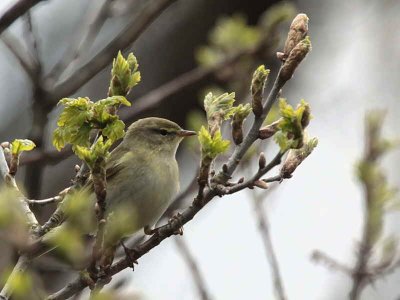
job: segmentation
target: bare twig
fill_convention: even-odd
[[[24,48],[19,41],[19,40],[10,34],[3,34],[0,39],[2,40],[5,45],[15,57],[20,65],[24,70],[31,80],[34,82],[36,81],[36,77],[35,66],[33,62],[33,60],[29,53],[24,53],[23,48],[24,50]]]
[[[58,202],[62,201],[63,197],[59,195],[53,197],[39,200],[36,200],[28,199],[28,204],[31,205],[38,205],[43,206],[54,203],[58,203]]]
[[[265,249],[267,257],[269,263],[271,268],[271,272],[273,279],[274,288],[277,299],[283,300],[287,299],[287,298],[283,284],[282,276],[281,275],[277,258],[274,249],[271,237],[268,219],[267,215],[264,211],[263,202],[263,195],[254,195],[253,199],[255,211],[257,217],[259,229],[261,234]]]
[[[148,4],[134,21],[129,23],[120,33],[117,37],[116,37],[106,46],[87,63],[82,66],[74,72],[66,79],[55,87],[53,93],[54,99],[59,99],[73,93],[87,82],[100,71],[109,64],[112,58],[119,50],[123,50],[133,43],[148,26],[171,4],[177,0],[160,0],[156,1],[153,1]]]
[[[330,269],[334,270],[335,271],[340,271],[347,275],[353,276],[352,275],[353,272],[352,269],[341,263],[332,258],[325,253],[319,250],[314,250],[311,256],[311,258],[314,262],[323,264],[324,265]]]
[[[34,62],[35,73],[40,74],[42,68],[40,58],[39,47],[38,42],[38,38],[34,31],[31,12],[29,10],[26,14],[26,32],[25,30],[26,39],[29,43],[28,47],[30,48],[32,52],[32,56],[34,57]]]
[[[16,2],[6,10],[0,18],[0,34],[6,29],[17,19],[21,16],[25,14],[28,10],[40,2],[45,1],[46,0],[20,0]]]
[[[252,177],[246,181],[237,184],[231,187],[225,188],[223,192],[226,194],[231,194],[237,192],[246,188],[250,188],[254,187],[254,183],[273,168],[279,165],[281,162],[282,157],[284,156],[286,152],[283,152],[279,151],[270,163],[263,168],[259,169],[257,173]],[[262,181],[267,182],[281,181],[282,177],[278,175],[277,176],[271,177],[264,180]]]
[[[191,275],[198,291],[201,300],[207,300],[211,299],[207,290],[204,278],[202,276],[197,263],[195,259],[192,255],[188,246],[185,241],[183,237],[178,237],[174,239],[179,250],[182,255],[183,258],[188,266]]]

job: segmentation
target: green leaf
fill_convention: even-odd
[[[30,151],[36,147],[36,146],[33,141],[26,139],[15,139],[11,144],[11,151],[13,155],[17,155],[24,151]]]
[[[210,91],[205,97],[204,101],[204,105],[207,115],[207,119],[209,120],[217,116],[222,120],[226,120],[230,118],[233,114],[235,110],[233,107],[233,103],[235,102],[235,92],[229,93],[224,93],[218,96],[213,95]]]
[[[102,134],[114,142],[120,139],[124,136],[125,133],[124,128],[125,130],[125,125],[123,121],[119,120],[115,120],[111,123],[107,124],[107,126],[102,130]]]
[[[211,135],[207,129],[203,126],[202,126],[199,132],[198,137],[201,147],[203,157],[204,156],[209,157],[213,159],[218,155],[225,152],[229,149],[230,143],[231,142],[227,140],[223,140],[222,137],[220,130],[219,130],[215,133],[213,137]]]
[[[275,140],[279,145],[282,151],[289,149],[296,149],[303,146],[304,131],[304,127],[308,125],[310,118],[311,118],[309,105],[302,99],[300,103],[295,109],[282,98],[279,103],[280,114],[282,117],[278,125],[279,131],[275,136]]]
[[[129,93],[130,89],[139,83],[141,79],[140,72],[136,70],[138,70],[138,65],[136,57],[131,53],[128,56],[126,60],[119,50],[117,57],[114,59],[112,68],[111,73],[112,76],[109,89],[109,96],[125,96]]]
[[[240,106],[234,107],[233,115],[233,119],[239,121],[243,122],[247,117],[250,113],[252,109],[250,104],[248,103],[244,105],[242,104],[238,105]]]
[[[96,102],[94,105],[101,106],[109,106],[120,105],[131,106],[131,103],[123,96],[112,96],[105,99],[102,99]]]

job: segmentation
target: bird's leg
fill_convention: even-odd
[[[147,235],[153,235],[156,231],[157,229],[156,228],[152,229],[151,226],[147,225],[145,226],[144,227],[144,233]]]
[[[126,247],[123,241],[121,240],[120,244],[124,250],[126,256],[130,267],[134,270],[134,264],[138,264],[137,260],[132,257],[138,252],[135,248],[130,248]],[[133,256],[132,254],[133,252]]]

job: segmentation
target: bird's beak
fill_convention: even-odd
[[[185,130],[181,129],[183,130],[179,130],[177,133],[178,136],[183,137],[192,136],[198,134],[194,131]]]

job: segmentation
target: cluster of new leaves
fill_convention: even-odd
[[[275,140],[278,144],[282,152],[285,152],[290,149],[300,149],[303,145],[304,130],[309,123],[311,117],[309,104],[302,100],[295,110],[285,99],[280,99],[279,106],[281,118],[278,124],[279,131],[274,136]]]
[[[123,121],[119,119],[116,111],[121,105],[130,106],[131,104],[125,97],[132,87],[140,81],[140,74],[137,70],[138,66],[137,61],[133,54],[129,54],[125,60],[120,52],[114,61],[112,71],[112,78],[110,84],[109,93],[110,97],[93,102],[88,97],[68,98],[61,99],[58,103],[64,106],[57,122],[58,126],[53,133],[53,143],[57,150],[61,150],[66,144],[71,144],[74,152],[78,156],[92,167],[98,157],[106,157],[109,149],[113,143],[124,136],[125,130],[125,125]],[[91,134],[94,129],[99,130],[99,136],[91,147],[90,139]]]
[[[90,163],[94,161],[96,156],[108,151],[109,147],[117,140],[123,137],[125,125],[119,118],[118,115],[113,114],[113,110],[120,105],[130,106],[130,102],[124,96],[114,96],[94,102],[90,101],[88,97],[82,98],[80,97],[75,99],[67,98],[62,99],[59,103],[65,106],[57,122],[58,128],[56,128],[53,134],[53,144],[59,151],[67,144],[71,144],[74,151],[80,158]],[[90,144],[90,135],[93,129],[101,130],[102,136],[106,137],[107,141],[103,143],[103,138],[99,136],[92,148],[89,148]]]
[[[203,125],[199,131],[198,138],[200,143],[203,160],[211,161],[213,159],[218,155],[225,152],[229,148],[230,142],[227,140],[223,140],[220,127],[223,121],[229,119],[235,113],[235,109],[233,106],[235,99],[235,93],[224,93],[218,96],[213,95],[210,91],[205,97],[204,102],[208,125],[208,130]]]
[[[141,78],[140,72],[138,70],[138,63],[136,58],[131,52],[128,56],[126,60],[123,56],[119,50],[118,56],[113,60],[113,66],[111,72],[111,81],[108,94],[110,96],[125,96],[129,93],[132,88],[140,82]]]
[[[208,130],[203,126],[202,126],[199,132],[198,137],[200,143],[202,148],[201,149],[203,157],[207,157],[213,159],[218,155],[222,153],[223,153],[229,149],[230,143],[229,141],[222,138],[221,131],[219,130],[212,136]]]

